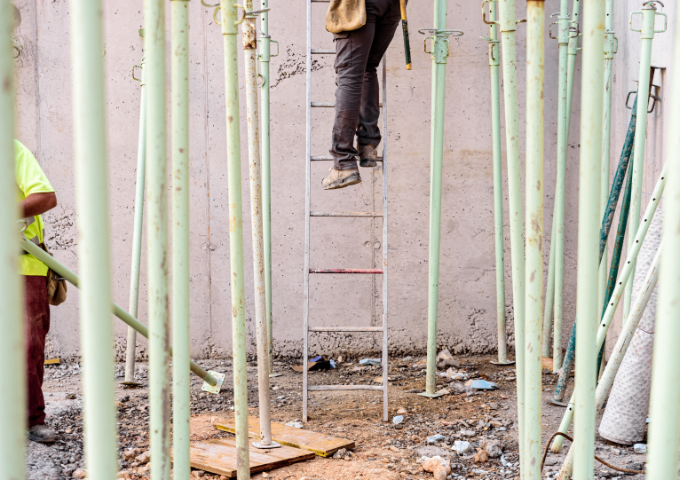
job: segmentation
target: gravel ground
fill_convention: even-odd
[[[460,374],[461,380],[453,381],[443,375],[437,378],[437,388],[447,387],[451,393],[433,400],[416,395],[424,386],[424,358],[393,358],[389,370],[390,418],[401,414],[405,419],[398,425],[381,422],[382,402],[380,393],[361,391],[335,392],[316,392],[310,395],[309,407],[310,419],[305,428],[356,441],[357,450],[326,459],[319,458],[263,474],[253,475],[253,479],[270,478],[281,480],[429,479],[434,477],[421,469],[422,458],[438,455],[451,461],[450,479],[513,479],[519,476],[516,419],[516,375],[513,367],[498,367],[490,364],[491,356],[459,357],[461,365],[450,372]],[[79,365],[75,363],[46,367],[45,391],[47,403],[48,424],[57,431],[57,442],[50,446],[29,442],[27,460],[28,478],[38,480],[86,478],[83,448],[81,371]],[[147,364],[139,363],[136,370],[136,378],[142,385],[136,389],[117,385],[120,478],[131,479],[149,478],[148,431],[149,412]],[[227,373],[227,384],[218,396],[201,392],[202,380],[192,377],[192,441],[229,436],[213,427],[215,421],[233,418],[230,360],[199,361],[202,367]],[[294,372],[290,361],[276,361],[275,370],[284,375],[271,379],[272,419],[282,423],[301,420],[301,374]],[[352,359],[335,370],[309,372],[310,384],[380,384],[381,367],[363,367],[358,365],[358,359]],[[636,455],[631,448],[609,444],[597,438],[596,454],[613,464],[632,469],[643,469],[646,455]],[[543,445],[558,426],[564,409],[543,403]],[[252,415],[257,415],[257,370],[254,362],[248,362],[249,403]],[[465,389],[464,382],[469,379],[483,379],[498,383],[498,390],[482,392]],[[557,455],[549,454],[544,471],[544,478],[554,478],[566,452]],[[596,463],[596,478],[625,478],[622,474]],[[552,394],[556,377],[544,372],[544,399]],[[469,442],[470,450],[459,454],[454,451],[457,442]],[[194,476],[216,480],[219,476],[194,470]],[[476,454],[481,450],[502,454],[487,459]],[[118,383],[123,380],[124,365],[118,363],[116,373]],[[642,479],[644,475],[626,475],[631,479]],[[440,434],[435,441],[427,438]]]

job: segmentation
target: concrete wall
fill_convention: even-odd
[[[447,75],[440,289],[439,343],[460,352],[494,352],[496,343],[495,284],[489,82],[487,43],[478,37],[488,35],[488,27],[481,22],[479,1],[449,1],[448,27],[464,30],[466,35],[452,40]],[[418,29],[432,26],[432,2],[417,2],[409,7],[414,70],[405,71],[400,29],[387,54],[389,217],[389,314],[391,350],[396,353],[423,350],[426,342],[427,310],[431,59],[421,51]],[[222,37],[209,9],[191,1],[191,140],[192,236],[191,263],[192,356],[231,355],[227,190]],[[273,298],[275,352],[299,356],[302,342],[305,169],[305,63],[306,1],[273,3],[269,31],[281,45],[281,54],[272,60]],[[75,209],[72,134],[69,6],[67,0],[16,0],[22,19],[16,36],[23,49],[17,63],[19,119],[18,137],[34,152],[57,190],[60,207],[46,215],[48,244],[60,260],[77,270],[78,228]],[[143,23],[140,2],[104,2],[109,133],[110,190],[114,299],[125,307],[128,299],[140,87],[130,76],[132,66],[140,63],[144,46],[137,32]],[[378,325],[382,309],[381,278],[324,276],[311,278],[310,320],[313,325]],[[313,219],[311,265],[317,268],[367,268],[380,265],[383,221],[366,219]],[[576,74],[567,174],[565,265],[565,345],[575,312],[580,70]],[[382,172],[363,170],[363,185],[335,192],[323,192],[319,184],[329,165],[315,164],[312,170],[312,209],[328,211],[381,210]],[[557,112],[557,43],[546,38],[545,121],[545,232],[550,232],[554,195]],[[78,295],[74,288],[67,303],[53,310],[49,355],[65,357],[79,355]],[[623,40],[616,59],[615,105],[612,159],[617,160],[628,112],[617,107],[633,84],[620,73],[623,63],[633,72],[637,58]],[[245,127],[242,167],[248,337],[249,351],[254,352],[254,315]],[[357,352],[378,349],[379,339],[368,336],[316,335],[311,340],[312,352],[334,353],[342,349]],[[334,83],[333,56],[317,56],[314,63],[313,98],[317,101],[333,100]],[[525,66],[525,25],[518,25],[517,40],[521,139],[524,145]],[[329,145],[330,111],[314,112],[313,154],[325,154]],[[504,185],[506,299],[509,331],[513,329],[506,181]],[[325,6],[313,3],[313,36],[315,48],[332,48],[332,38],[324,29]],[[617,6],[616,19],[619,39],[638,35],[623,31],[628,14]],[[139,318],[146,323],[146,278],[143,273]],[[116,322],[117,352],[124,350],[125,326]],[[560,8],[557,0],[546,1],[546,16]],[[517,2],[518,18],[524,18],[525,2]],[[550,245],[548,233],[544,244],[546,264]],[[139,340],[141,356],[146,352],[146,341]]]

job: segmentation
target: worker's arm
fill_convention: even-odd
[[[22,217],[28,217],[41,215],[57,206],[57,198],[55,192],[50,192],[46,193],[34,193],[27,196],[21,203]]]

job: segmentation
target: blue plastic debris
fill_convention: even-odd
[[[381,365],[381,360],[379,359],[374,359],[366,358],[368,359],[363,359],[359,362],[361,366],[362,365],[366,365],[379,366]]]
[[[470,380],[469,385],[472,389],[481,390],[494,390],[498,388],[498,383],[491,382],[484,380]]]

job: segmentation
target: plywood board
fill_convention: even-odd
[[[342,448],[352,451],[355,447],[355,442],[345,439],[331,436],[303,429],[299,429],[278,423],[271,423],[272,439],[281,444],[313,452],[322,457],[329,457]],[[249,417],[249,433],[252,438],[259,439],[259,419],[256,417]],[[233,420],[226,422],[216,422],[215,425],[218,429],[232,433],[235,433],[235,428]]]
[[[192,467],[212,473],[226,476],[230,478],[236,478],[237,474],[236,451],[236,441],[232,438],[227,438],[198,442],[191,442],[190,447],[190,463]],[[250,444],[250,466],[251,474],[271,470],[314,458],[314,454],[299,449],[284,446],[279,448],[269,449],[259,449]]]

